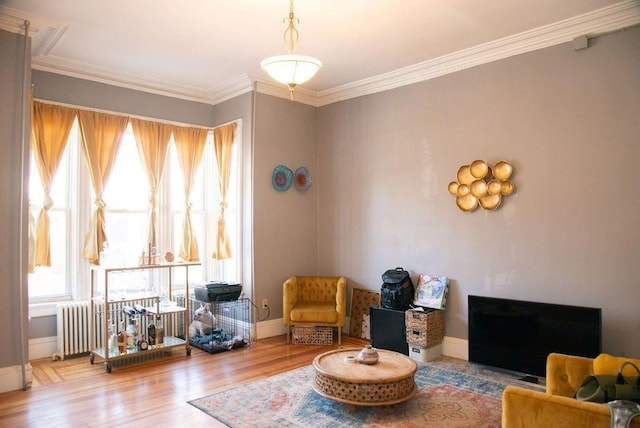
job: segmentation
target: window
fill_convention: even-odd
[[[49,210],[50,224],[51,267],[36,267],[34,272],[29,274],[29,296],[31,301],[50,300],[63,300],[71,298],[69,263],[69,255],[67,249],[71,227],[71,200],[70,184],[73,180],[71,174],[71,166],[77,153],[72,144],[67,144],[50,191],[52,206]],[[44,202],[44,194],[39,173],[33,155],[31,153],[29,184],[29,194],[31,213],[35,221]],[[67,141],[78,141],[78,126],[76,120]]]
[[[95,209],[94,196],[81,146],[79,127],[77,121],[73,125],[63,157],[50,192],[53,205],[49,211],[51,220],[51,267],[35,266],[35,272],[29,274],[29,295],[31,303],[89,297],[89,264],[83,257],[84,242],[91,215]],[[233,245],[233,259],[215,260],[211,258],[215,242],[220,201],[216,161],[213,146],[213,132],[209,133],[205,150],[190,197],[192,226],[198,243],[201,266],[188,269],[190,282],[207,279],[240,281],[240,220],[239,145],[240,138],[238,125],[236,132],[230,182],[227,198],[226,222]],[[149,193],[147,179],[140,161],[133,132],[130,124],[122,140],[103,198],[106,204],[105,217],[109,256],[117,258],[120,263],[136,264],[143,249],[148,223]],[[157,216],[158,251],[162,255],[169,250],[178,256],[182,236],[185,201],[182,176],[175,147],[171,140],[158,193]],[[38,171],[32,159],[29,188],[32,215],[36,218],[44,197]],[[174,284],[179,287],[185,278],[174,278]],[[178,269],[177,275],[184,275],[184,269]]]

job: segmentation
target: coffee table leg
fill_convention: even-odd
[[[347,404],[347,409],[349,413],[355,413],[357,410],[357,406],[352,404]]]

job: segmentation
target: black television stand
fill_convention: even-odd
[[[538,377],[534,376],[526,375],[518,379],[521,381],[523,381],[531,383],[540,385],[541,384]]]

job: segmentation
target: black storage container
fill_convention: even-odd
[[[236,300],[239,298],[242,291],[242,286],[238,283],[232,283],[216,281],[208,281],[206,282],[198,283],[194,284],[194,293],[196,299],[202,302],[208,302],[231,301]]]
[[[406,340],[405,311],[387,308],[380,306],[370,306],[370,329],[371,345],[375,348],[395,351],[409,356],[409,348]]]

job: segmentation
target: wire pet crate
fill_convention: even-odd
[[[249,344],[251,340],[250,302],[247,297],[232,301],[212,302],[200,302],[191,295],[189,306],[190,310],[189,327],[190,344],[195,347],[211,353],[215,353],[243,347]]]

